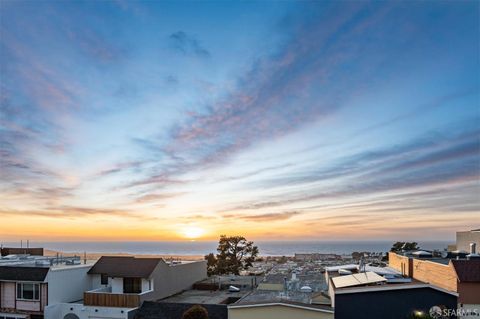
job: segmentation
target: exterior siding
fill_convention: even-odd
[[[158,265],[152,273],[154,291],[141,295],[141,301],[150,300],[158,300],[170,296],[183,290],[191,288],[195,282],[205,279],[207,276],[206,261],[201,261],[170,266],[163,261],[160,261]]]
[[[389,266],[400,272],[405,276],[411,277],[413,274],[413,272],[411,260],[409,257],[399,255],[395,253],[391,252],[389,252]]]
[[[16,305],[16,309],[21,311],[34,312],[40,312],[41,310],[40,301],[31,301],[17,300]]]
[[[457,277],[455,271],[451,265],[445,265],[425,260],[413,259],[413,278],[423,282],[431,284],[450,291],[457,291]]]
[[[373,318],[392,319],[407,318],[412,315],[414,311],[423,311],[427,314],[431,307],[443,305],[450,309],[457,309],[457,297],[452,295],[429,288],[417,288],[411,289],[357,293],[345,294],[337,294],[335,297],[335,319],[369,319]]]
[[[294,318],[311,319],[333,319],[335,314],[329,313],[316,311],[285,306],[279,305],[273,305],[269,306],[256,307],[242,308],[228,308],[228,319],[290,319]]]
[[[7,308],[14,309],[15,307],[15,301],[16,295],[15,297],[16,292],[15,283],[11,282],[2,282],[1,285],[1,293],[0,291],[1,297],[1,308]]]

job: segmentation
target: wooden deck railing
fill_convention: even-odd
[[[132,308],[140,306],[140,296],[137,294],[126,294],[104,293],[100,293],[84,292],[84,305],[92,306],[115,307],[119,307]]]

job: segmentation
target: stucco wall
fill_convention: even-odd
[[[228,318],[231,319],[290,319],[294,318],[311,319],[333,319],[334,317],[333,313],[328,313],[304,309],[290,307],[286,306],[278,305],[269,306],[242,308],[228,308]]]
[[[125,319],[129,318],[129,312],[133,310],[128,308],[110,307],[101,307],[85,306],[82,304],[69,304],[61,303],[63,304],[49,305],[45,310],[45,319],[63,319],[67,314],[72,313],[76,315],[81,319],[103,318],[116,319]]]
[[[171,266],[162,261],[161,261],[152,273],[154,291],[151,293],[141,295],[142,301],[149,300],[154,300],[164,298],[170,296],[183,290],[188,289],[196,282],[207,278],[206,261],[202,261],[182,264]]]
[[[83,292],[91,289],[91,280],[87,274],[87,273],[91,266],[91,265],[80,266],[75,266],[57,269],[50,269],[45,280],[48,282],[48,304],[52,304],[66,302],[74,302],[83,299]]]
[[[470,248],[470,243],[474,242],[475,244],[476,242],[476,249],[478,254],[480,250],[480,231],[473,232],[471,231],[467,231],[465,232],[457,232],[456,235],[456,249],[459,250],[463,250],[469,252]]]

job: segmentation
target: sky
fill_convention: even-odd
[[[335,1],[262,1],[160,1],[0,1],[0,242],[24,239],[50,241],[101,240],[216,240],[220,234],[243,235],[252,240],[434,240],[453,239],[456,231],[480,228],[480,3],[476,1]]]

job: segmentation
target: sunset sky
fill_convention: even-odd
[[[212,240],[223,234],[241,234],[255,240],[315,239],[324,240],[357,239],[439,240],[453,238],[455,231],[480,227],[480,25],[478,1],[338,2],[299,2],[279,1],[249,2],[10,1],[0,0],[0,241],[25,239],[49,241],[86,240]]]

